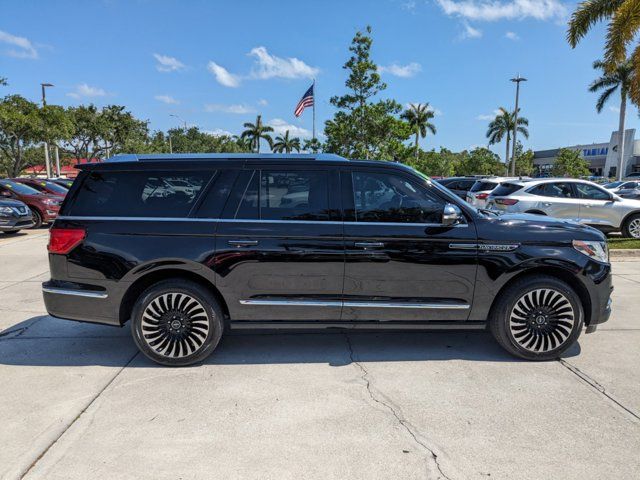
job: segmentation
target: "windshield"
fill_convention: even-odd
[[[9,189],[21,195],[39,195],[42,193],[37,190],[33,188],[26,185],[20,183],[7,180],[0,181],[0,185]]]
[[[68,193],[68,189],[60,185],[50,181],[46,181],[45,183],[44,181],[40,184],[45,184],[47,189],[53,192],[65,195]]]

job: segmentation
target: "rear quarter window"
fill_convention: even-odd
[[[206,171],[168,171],[164,172],[150,171],[92,171],[85,176],[71,204],[65,208],[64,215],[83,216],[151,217],[186,217],[194,206],[203,189],[215,172]]]
[[[507,196],[512,194],[523,188],[524,186],[515,184],[503,183],[493,190],[492,193],[493,196]]]
[[[489,191],[494,189],[498,184],[497,182],[489,181],[476,181],[474,185],[471,187],[470,191],[472,192],[485,191]]]

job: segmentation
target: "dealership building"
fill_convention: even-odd
[[[589,168],[593,175],[612,177],[616,176],[618,160],[618,131],[614,131],[611,135],[609,142],[569,146],[564,148],[579,151],[581,156],[589,163]],[[625,133],[624,166],[624,175],[636,172],[640,172],[640,140],[635,140],[635,129],[627,129]],[[552,169],[560,148],[548,150],[535,151],[533,161],[535,170],[541,174],[549,173]]]

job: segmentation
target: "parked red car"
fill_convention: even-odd
[[[48,180],[35,178],[15,178],[10,180],[27,185],[43,193],[59,196],[64,198],[68,192],[68,189],[58,184]]]
[[[37,228],[44,223],[50,223],[54,221],[58,214],[63,197],[49,194],[41,192],[25,184],[8,179],[0,179],[0,198],[10,198],[19,200],[25,203],[32,210],[34,224],[33,228]]]

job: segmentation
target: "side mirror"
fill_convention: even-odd
[[[461,210],[455,205],[450,203],[446,203],[443,209],[442,222],[442,226],[451,226],[456,225],[462,222],[463,218]]]
[[[0,196],[4,197],[8,197],[8,198],[12,197],[12,196],[11,192],[4,190],[0,190]]]

